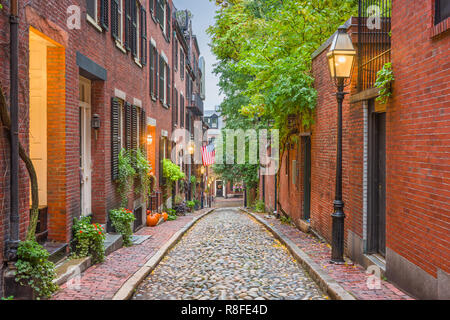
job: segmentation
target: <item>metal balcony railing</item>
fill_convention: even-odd
[[[204,103],[200,96],[200,94],[196,93],[190,98],[192,99],[189,104],[188,108],[192,110],[196,115],[200,116],[203,116],[204,112]]]
[[[374,87],[377,77],[378,71],[382,69],[385,63],[391,62],[391,18],[392,0],[359,0],[358,38],[358,91],[363,91]]]

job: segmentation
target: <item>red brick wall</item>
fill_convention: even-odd
[[[393,100],[387,112],[387,247],[435,277],[439,268],[450,274],[450,206],[449,202],[450,166],[449,142],[450,136],[450,44],[449,32],[431,38],[433,27],[433,1],[412,0],[393,0],[392,33],[392,59],[394,72],[396,76]]]
[[[72,1],[64,0],[36,1],[20,2],[20,53],[19,57],[20,69],[20,138],[25,147],[28,148],[28,94],[29,90],[28,77],[28,51],[29,27],[32,26],[65,48],[65,84],[66,90],[63,94],[64,100],[59,107],[55,103],[55,108],[60,116],[54,123],[65,128],[65,132],[59,133],[66,138],[56,147],[61,147],[52,154],[55,162],[61,162],[52,187],[58,196],[51,195],[59,207],[60,218],[54,225],[58,227],[50,231],[50,237],[60,241],[66,241],[70,238],[72,217],[79,216],[80,210],[79,147],[79,116],[78,95],[79,69],[76,63],[76,52],[78,51],[106,69],[108,73],[106,82],[93,81],[93,91],[92,112],[101,115],[102,126],[98,133],[97,142],[93,131],[92,158],[94,166],[93,177],[93,203],[94,219],[100,222],[106,222],[107,210],[117,206],[119,201],[114,185],[111,181],[110,110],[110,100],[116,88],[126,93],[128,102],[133,103],[135,98],[139,99],[147,110],[147,115],[158,119],[158,139],[162,129],[171,132],[171,110],[166,110],[157,103],[150,103],[148,83],[149,66],[141,68],[134,61],[129,53],[125,54],[117,48],[109,31],[100,32],[87,22],[86,17],[85,1],[81,0]],[[1,131],[0,138],[1,157],[0,162],[0,246],[2,249],[9,209],[9,177],[7,171],[9,167],[9,150],[8,139],[5,133]],[[29,196],[28,180],[24,166],[21,166],[21,234],[23,238],[28,220]],[[0,57],[9,57],[9,29],[8,18],[9,10],[6,6],[0,13]],[[163,40],[161,29],[152,20],[148,8],[148,35],[156,39],[160,50],[162,49],[171,61],[171,51],[170,44]],[[82,14],[80,30],[69,30],[66,24],[67,17],[66,10],[70,5],[80,5]],[[9,60],[0,58],[0,66],[3,71],[0,75],[0,84],[9,95]],[[51,219],[55,219],[57,215],[52,215]]]
[[[334,211],[333,204],[335,197],[336,171],[337,141],[337,102],[335,94],[337,89],[330,78],[326,56],[328,48],[313,60],[312,69],[315,80],[315,87],[318,92],[318,102],[315,112],[314,123],[312,127],[311,144],[312,149],[311,154],[311,227],[330,242],[332,229],[331,220],[331,215]],[[363,183],[364,127],[364,112],[362,103],[350,104],[350,95],[346,96],[343,107],[343,199],[345,203],[344,211],[346,215],[345,228],[345,236],[347,237],[347,230],[350,230],[362,238],[363,234]],[[356,93],[357,69],[355,65],[352,84],[345,89],[350,93]],[[350,28],[349,33],[352,37],[356,45],[356,28]]]

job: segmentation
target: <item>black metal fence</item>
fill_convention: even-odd
[[[358,45],[358,90],[361,91],[373,88],[376,81],[378,71],[382,69],[384,64],[391,61],[391,18],[392,0],[359,0]]]

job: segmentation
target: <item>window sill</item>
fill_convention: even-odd
[[[120,41],[116,40],[115,43],[117,48],[125,54],[127,53],[127,52],[123,45]]]
[[[87,21],[92,25],[96,28],[95,29],[101,33],[103,32],[103,30],[99,24],[89,15],[85,16],[87,17]]]
[[[165,103],[163,103],[163,107],[166,109],[169,109],[169,106]]]
[[[432,26],[431,31],[430,37],[433,38],[435,38],[443,34],[449,30],[450,28],[450,18],[447,18],[447,19],[443,21],[436,25]]]
[[[156,96],[152,94],[151,97],[152,101],[156,102],[157,100]]]
[[[138,58],[134,58],[134,62],[141,68],[143,68],[143,67]]]

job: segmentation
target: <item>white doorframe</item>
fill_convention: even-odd
[[[91,84],[90,80],[80,77],[79,81],[80,95],[79,101],[80,111],[80,168],[81,190],[81,216],[87,216],[92,213],[92,170],[91,147]]]

